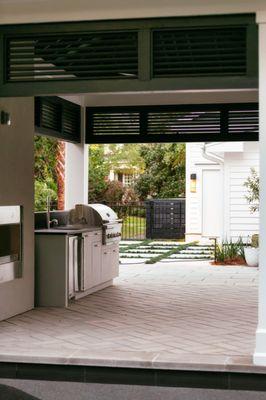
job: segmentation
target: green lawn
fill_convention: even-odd
[[[146,218],[142,217],[128,216],[130,217],[126,217],[123,221],[122,234],[122,239],[144,239],[146,236]]]

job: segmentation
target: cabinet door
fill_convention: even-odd
[[[101,249],[102,245],[101,242],[101,238],[96,235],[88,234],[83,235],[84,244],[83,271],[83,290],[89,289],[101,283]]]
[[[102,260],[102,281],[104,282],[112,279],[118,276],[119,274],[119,249],[117,245],[108,245],[103,247]]]
[[[103,246],[102,259],[101,278],[102,282],[105,282],[110,280],[113,279],[112,266],[112,251],[111,246],[106,245],[108,246]]]

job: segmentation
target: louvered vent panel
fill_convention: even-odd
[[[232,135],[237,134],[243,134],[258,133],[259,131],[259,115],[258,110],[254,108],[254,110],[243,110],[229,111],[228,124],[228,133]]]
[[[220,130],[220,111],[170,111],[168,112],[152,112],[148,113],[147,130],[148,134],[215,134],[219,134]]]
[[[93,113],[92,118],[93,118],[92,125],[92,133],[95,135],[135,135],[140,133],[140,112],[119,112],[121,111],[113,112],[107,112],[97,112]]]
[[[81,117],[80,112],[80,108],[79,106],[73,107],[73,105],[69,106],[64,105],[63,110],[63,117],[62,128],[63,134],[64,134],[72,136],[78,135],[76,134],[80,132],[80,119]]]
[[[46,129],[50,129],[56,131],[61,131],[61,114],[62,112],[60,103],[56,103],[52,101],[46,100],[48,99],[43,99],[41,105],[40,112],[40,116],[41,126]]]
[[[80,122],[81,114],[80,106],[58,97],[35,97],[35,128],[37,133],[55,137],[59,139],[73,142],[80,143],[81,133],[81,126]]]
[[[242,75],[246,74],[247,63],[246,59],[247,47],[246,41],[247,33],[245,27],[228,27],[224,28],[206,28],[184,29],[153,31],[153,73],[154,77],[161,77],[201,75]]]
[[[49,35],[11,38],[7,40],[7,46],[8,54],[6,70],[7,70],[7,80],[19,82],[31,81],[93,79],[118,78],[137,78],[138,72],[138,36],[137,32],[97,32],[85,34],[76,33],[61,35]]]

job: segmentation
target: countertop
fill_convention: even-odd
[[[47,229],[35,229],[35,234],[57,234],[72,235],[81,234],[87,232],[101,231],[102,230],[101,227],[84,227],[86,228],[78,229],[74,229],[76,230],[70,229],[59,229],[53,228]]]

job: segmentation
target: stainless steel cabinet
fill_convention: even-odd
[[[78,255],[78,236],[69,236],[68,241],[68,280],[69,284],[68,297],[71,298],[75,296],[75,292],[79,292],[79,284],[78,269],[79,265],[78,260],[79,260]]]

